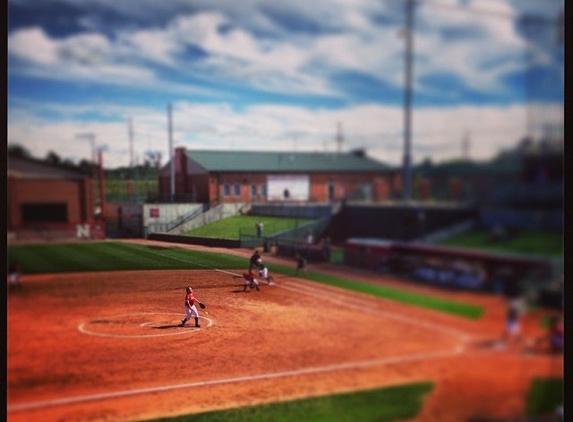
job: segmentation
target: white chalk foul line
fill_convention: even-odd
[[[313,367],[296,370],[220,379],[162,386],[105,393],[80,396],[35,402],[9,405],[7,407],[8,412],[20,411],[101,400],[118,398],[122,397],[184,389],[234,383],[273,379],[304,375],[312,375],[321,373],[388,365],[392,364],[452,356],[461,352],[459,348],[452,350],[442,351],[404,356],[385,358],[317,367]]]
[[[239,276],[239,277],[243,275],[235,273],[229,271],[218,269],[215,268],[214,271],[223,273],[235,276]]]
[[[466,333],[443,325],[431,323],[408,317],[391,312],[385,311],[372,307],[372,304],[364,305],[358,305],[344,301],[341,293],[327,292],[323,290],[312,293],[308,291],[301,292],[298,288],[283,285],[279,285],[278,287],[295,292],[339,304],[342,304],[346,307],[355,309],[363,312],[367,312],[385,316],[389,318],[397,320],[416,326],[442,332],[459,337],[461,340],[466,341],[471,337]]]
[[[297,292],[299,294],[306,295],[346,306],[360,311],[373,313],[404,322],[416,326],[442,332],[459,337],[464,342],[469,340],[471,336],[461,331],[443,325],[426,322],[411,318],[391,312],[383,311],[373,307],[373,303],[368,301],[368,299],[354,298],[348,300],[347,294],[343,292],[336,292],[333,290],[328,290],[330,286],[326,287],[321,284],[320,287],[299,282],[295,288],[282,284],[274,284],[278,287],[288,290]],[[240,276],[240,274],[218,269],[213,270],[235,276]],[[311,281],[305,280],[305,282],[312,283]]]

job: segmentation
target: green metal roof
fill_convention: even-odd
[[[67,168],[60,165],[56,165],[33,158],[14,156],[12,155],[8,157],[7,164],[7,173],[9,177],[25,179],[81,179],[88,178],[91,177],[80,170],[76,168]]]
[[[414,168],[414,172],[421,174],[430,176],[437,175],[451,175],[464,176],[477,175],[479,176],[496,174],[501,175],[519,174],[521,170],[521,162],[518,157],[509,157],[502,160],[494,160],[486,162],[479,162],[459,160],[455,160],[438,164],[434,164],[430,166],[419,165]]]
[[[320,172],[385,172],[393,169],[391,166],[381,163],[362,154],[351,152],[345,153],[323,152],[278,152],[238,151],[188,150],[185,155],[208,171],[215,172],[264,172],[268,173],[287,172],[303,172],[307,173]]]

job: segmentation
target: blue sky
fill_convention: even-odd
[[[143,162],[148,151],[161,153],[165,164],[169,156],[167,104],[173,105],[173,146],[191,149],[335,151],[338,126],[343,136],[342,150],[365,148],[370,156],[392,165],[401,165],[403,155],[404,107],[405,0],[218,0],[8,0],[8,144],[22,144],[40,159],[50,151],[75,161],[90,157],[91,145],[82,134],[92,134],[96,147],[104,149],[104,165],[111,168]],[[429,157],[435,162],[462,156],[462,139],[470,139],[469,157],[488,160],[502,149],[511,148],[527,134],[538,138],[546,127],[563,127],[563,46],[558,39],[563,0],[417,0],[415,11],[412,129],[412,158],[415,163]]]

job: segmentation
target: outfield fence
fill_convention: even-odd
[[[309,261],[319,262],[330,261],[330,241],[322,236],[331,220],[329,216],[317,220],[308,222],[301,225],[270,236],[258,237],[255,235],[241,233],[240,238],[240,244],[242,248],[253,248],[263,247],[264,252],[269,252],[275,255],[290,257],[294,257],[299,255],[305,258]],[[313,241],[309,244],[307,235],[311,234]]]
[[[106,239],[106,222],[102,220],[95,221],[88,221],[73,223],[41,223],[12,227],[8,230],[7,239],[8,243],[12,243],[42,241],[57,241]]]

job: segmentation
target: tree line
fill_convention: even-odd
[[[33,161],[41,162],[58,167],[78,171],[87,175],[95,175],[96,168],[94,163],[86,159],[81,159],[78,163],[69,158],[62,157],[54,151],[49,151],[43,159],[39,159],[33,156],[31,152],[25,147],[19,144],[9,144],[7,150],[9,156],[23,158]],[[160,170],[161,154],[154,152],[146,154],[146,158],[143,165],[137,165],[130,167],[121,167],[114,169],[104,169],[105,178],[124,179],[157,178]]]

